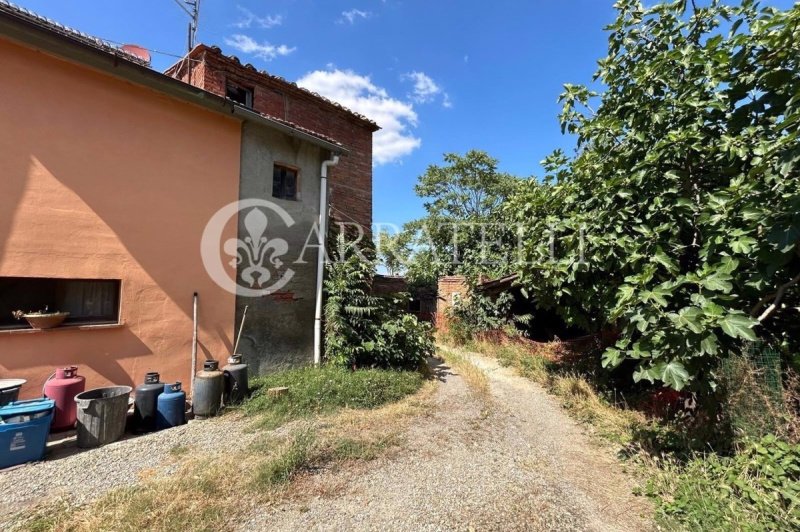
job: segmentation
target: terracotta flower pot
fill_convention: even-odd
[[[62,324],[69,315],[69,312],[57,312],[53,313],[29,313],[21,315],[23,316],[33,329],[48,329],[56,327]]]

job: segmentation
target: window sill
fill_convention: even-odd
[[[0,329],[0,336],[6,335],[27,334],[52,333],[53,332],[73,330],[92,330],[115,329],[125,327],[125,322],[118,322],[120,323],[96,324],[73,324],[64,325],[53,328],[47,329],[21,328],[19,329]]]

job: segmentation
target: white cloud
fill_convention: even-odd
[[[251,28],[254,24],[258,27],[266,29],[281,25],[283,22],[283,15],[268,15],[264,17],[260,17],[256,15],[251,11],[241,6],[236,6],[243,16],[232,25],[238,28],[243,29]]]
[[[434,81],[430,76],[422,72],[415,71],[403,76],[403,78],[414,82],[413,91],[410,96],[416,103],[429,103],[434,101],[441,95],[443,108],[452,108],[453,105],[448,93],[444,92],[441,86]]]
[[[463,59],[464,63],[468,63],[470,58],[469,55],[464,55]]]
[[[294,47],[289,47],[285,45],[274,45],[267,42],[259,43],[247,35],[240,34],[236,34],[229,37],[225,38],[225,43],[235,49],[247,54],[269,61],[279,56],[287,56],[297,49]]]
[[[443,91],[434,81],[434,80],[424,73],[415,71],[404,76],[407,79],[414,81],[413,93],[412,98],[419,103],[426,103],[434,100],[437,95]]]
[[[372,12],[360,10],[355,8],[350,10],[341,12],[341,18],[337,19],[337,23],[342,23],[347,22],[352,25],[359,19],[366,19],[372,17]]]
[[[394,162],[411,153],[421,145],[421,141],[409,130],[417,125],[417,115],[411,102],[407,102],[391,97],[385,89],[375,85],[368,76],[363,76],[349,70],[334,69],[310,72],[297,81],[298,85],[318,93],[338,103],[375,121],[382,129],[373,135],[373,156],[376,165]]]
[[[453,104],[448,93],[444,93],[442,104],[443,106],[444,107],[449,109],[453,107]]]

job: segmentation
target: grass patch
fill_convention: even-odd
[[[553,395],[557,397],[564,408],[577,420],[591,425],[601,437],[614,443],[625,445],[635,441],[639,435],[654,430],[654,423],[639,412],[620,408],[606,398],[583,376],[573,371],[563,369],[543,355],[532,353],[522,346],[514,344],[500,345],[483,341],[475,341],[464,347],[496,358],[501,366],[514,368],[517,373],[542,385]]]
[[[221,463],[201,464],[193,462],[184,464],[174,476],[147,481],[136,485],[111,491],[89,506],[75,510],[58,506],[47,506],[40,508],[30,516],[21,518],[11,530],[21,530],[85,532],[104,530],[131,532],[143,530],[163,531],[186,530],[211,531],[223,531],[231,529],[226,511],[229,505],[235,504],[237,498],[231,488],[232,477],[237,474]]]
[[[429,400],[436,388],[436,382],[425,380],[421,373],[383,370],[346,371],[334,368],[307,368],[283,372],[254,380],[254,396],[242,406],[248,414],[264,416],[270,425],[311,416],[319,416],[290,430],[288,436],[279,437],[268,432],[254,444],[236,453],[196,456],[187,445],[174,445],[168,455],[177,462],[178,470],[168,478],[159,477],[143,479],[134,487],[114,490],[93,503],[79,509],[70,509],[61,503],[49,504],[18,515],[12,530],[61,531],[87,532],[97,530],[129,531],[150,530],[170,532],[175,530],[226,531],[250,509],[242,500],[251,501],[255,504],[272,502],[286,496],[293,480],[303,472],[356,460],[373,460],[402,445],[401,433],[408,423],[429,411]],[[279,398],[268,398],[266,389],[274,386],[290,386],[290,394]]]
[[[381,436],[375,439],[366,438],[342,437],[332,442],[332,455],[335,460],[340,461],[359,460],[366,461],[373,460],[384,454],[390,448],[399,445],[399,439],[397,433],[390,433]]]
[[[190,447],[186,445],[180,444],[176,444],[171,448],[169,452],[171,456],[176,457],[180,457],[186,454],[190,451]]]
[[[252,384],[253,395],[242,407],[247,414],[260,416],[264,427],[275,427],[290,420],[328,413],[344,408],[371,409],[399,400],[419,390],[425,380],[420,372],[372,369],[352,371],[335,367],[307,368],[288,370],[255,379]],[[289,387],[288,393],[279,397],[270,397],[267,393],[268,388],[283,386]]]
[[[639,493],[653,498],[657,504],[657,522],[664,530],[708,530],[712,531],[745,530],[800,530],[800,445],[792,445],[772,436],[749,442],[733,456],[723,456],[713,453],[692,451],[709,439],[695,428],[687,431],[674,423],[653,419],[602,392],[589,375],[585,375],[550,360],[545,353],[540,355],[517,345],[499,345],[483,341],[468,343],[464,348],[495,357],[501,365],[515,368],[518,373],[539,383],[555,396],[573,417],[593,427],[599,435],[612,442],[622,444],[647,481]]]
[[[703,530],[723,531],[732,530],[800,530],[800,445],[791,445],[769,436],[761,440],[751,442],[738,454],[731,457],[723,457],[713,454],[699,456],[685,463],[672,460],[663,461],[647,485],[646,494],[659,501],[659,520],[666,529]]]
[[[270,489],[287,483],[301,470],[308,467],[312,453],[312,449],[315,439],[314,433],[309,430],[302,430],[295,435],[287,445],[276,454],[257,466],[254,481],[255,487],[259,489]]]

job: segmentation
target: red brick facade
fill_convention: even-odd
[[[454,301],[466,298],[468,294],[468,286],[465,276],[441,276],[438,281],[437,296],[437,304],[435,322],[436,328],[442,331],[447,330],[447,310],[453,306]]]
[[[166,74],[218,95],[226,96],[226,84],[231,83],[253,90],[253,109],[258,112],[288,122],[334,139],[351,153],[342,157],[339,164],[329,173],[330,199],[333,219],[344,222],[360,223],[368,234],[371,230],[372,218],[372,134],[380,128],[375,123],[332,102],[283,79],[257,70],[251,65],[242,65],[237,58],[224,56],[219,48],[197,45],[189,55],[189,61],[182,61],[167,70]]]

